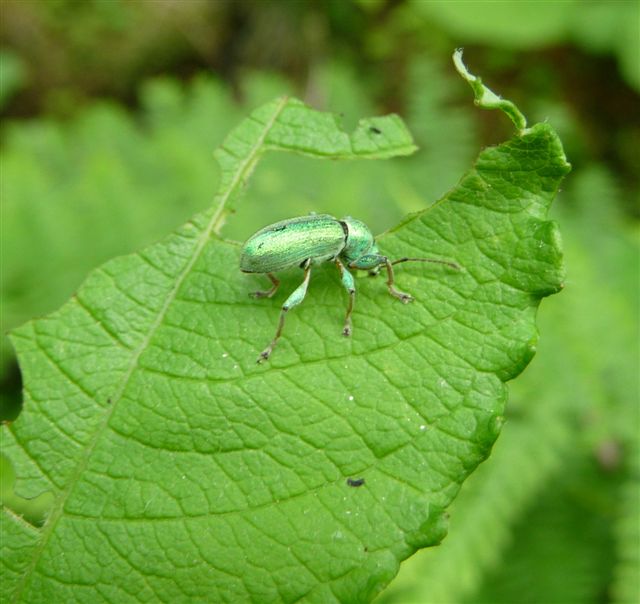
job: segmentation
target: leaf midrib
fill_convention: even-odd
[[[113,396],[113,401],[106,412],[103,420],[96,428],[94,436],[84,449],[84,453],[80,450],[80,460],[71,474],[65,488],[55,502],[41,534],[40,542],[34,552],[32,560],[21,579],[14,593],[14,601],[19,602],[24,591],[28,586],[39,561],[63,513],[65,504],[88,465],[91,455],[102,435],[106,430],[110,419],[137,366],[140,356],[147,347],[161,324],[171,304],[174,300],[182,284],[201,254],[207,242],[213,233],[217,232],[223,221],[225,207],[230,196],[237,186],[252,169],[263,147],[266,138],[288,101],[288,97],[282,97],[274,108],[273,115],[265,125],[261,134],[232,179],[226,191],[221,194],[219,204],[206,227],[201,233],[191,258],[177,278],[175,283],[147,334],[133,354],[131,361],[121,380],[120,385]]]

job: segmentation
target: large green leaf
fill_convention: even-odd
[[[402,559],[442,538],[446,529],[444,512],[464,480],[489,451],[499,431],[506,394],[504,382],[523,370],[536,348],[535,314],[540,298],[559,290],[563,280],[558,236],[545,214],[567,167],[558,137],[546,123],[522,130],[510,142],[481,152],[475,166],[441,202],[411,217],[379,239],[382,250],[392,256],[428,256],[456,261],[462,271],[435,265],[401,265],[396,273],[399,285],[417,298],[409,307],[388,296],[382,281],[359,279],[353,338],[340,336],[345,299],[334,271],[315,270],[307,301],[289,317],[284,337],[268,364],[256,365],[255,357],[273,334],[279,302],[247,298],[259,279],[237,272],[239,246],[217,235],[261,153],[268,150],[286,150],[327,158],[379,158],[411,152],[414,145],[396,116],[361,121],[353,134],[347,135],[332,116],[315,112],[296,100],[280,99],[261,107],[231,133],[216,155],[223,175],[215,203],[162,242],[99,267],[60,311],[19,328],[13,335],[25,381],[25,409],[17,421],[2,430],[3,446],[16,468],[18,492],[28,497],[49,490],[55,500],[43,528],[34,528],[5,507],[2,517],[2,594],[15,601],[368,601],[394,576]],[[292,289],[301,279],[297,273],[282,280],[284,289]],[[365,479],[357,489],[349,479]]]
[[[640,266],[640,249],[637,235],[615,215],[620,202],[614,179],[600,167],[593,166],[574,172],[568,187],[563,187],[562,202],[553,211],[562,227],[565,258],[568,269],[567,286],[559,300],[543,305],[536,319],[543,335],[535,360],[521,377],[510,385],[505,427],[489,458],[467,481],[450,509],[450,534],[440,547],[424,550],[407,562],[379,601],[386,603],[419,602],[423,604],[498,602],[602,602],[602,593],[611,593],[615,602],[640,602],[638,571],[638,484],[637,462],[638,392],[637,369],[640,359],[637,342],[639,293],[634,287]],[[604,532],[614,533],[618,541],[616,557]],[[606,583],[615,562],[617,578],[613,586]],[[545,545],[543,553],[533,546],[535,540]],[[564,516],[570,507],[570,522]]]

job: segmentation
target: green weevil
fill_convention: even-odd
[[[304,300],[309,282],[312,265],[330,261],[335,263],[340,273],[342,284],[349,294],[349,299],[343,331],[343,336],[350,336],[352,331],[351,317],[355,300],[355,285],[353,276],[348,269],[366,270],[375,275],[384,266],[387,272],[387,286],[390,294],[405,304],[413,300],[412,296],[395,288],[393,265],[409,261],[429,262],[443,264],[458,270],[458,265],[452,262],[427,258],[402,258],[392,261],[380,253],[371,231],[363,222],[348,216],[339,220],[328,214],[311,215],[292,218],[266,226],[250,237],[244,244],[241,251],[240,268],[241,272],[266,274],[273,284],[269,290],[252,292],[251,296],[258,298],[273,296],[281,283],[273,273],[297,266],[304,270],[303,281],[286,300],[281,308],[279,323],[274,338],[257,359],[258,363],[267,360],[281,336],[287,312]]]

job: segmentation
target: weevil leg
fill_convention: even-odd
[[[340,272],[342,285],[345,287],[349,295],[349,301],[344,326],[342,333],[345,336],[350,336],[352,331],[352,326],[351,317],[355,301],[355,286],[354,279],[352,275],[338,258],[336,258],[335,262]]]
[[[414,300],[414,299],[410,294],[397,290],[394,285],[394,273],[392,264],[388,258],[384,257],[384,261],[386,266],[388,278],[387,281],[387,286],[390,294],[398,299],[405,304],[406,304]]]
[[[306,294],[311,272],[311,263],[309,259],[303,264],[304,272],[304,276],[303,281],[286,300],[282,306],[277,330],[275,336],[266,349],[262,351],[257,360],[257,363],[261,363],[269,358],[274,348],[282,333],[287,312],[292,308],[300,304],[304,299]]]
[[[397,290],[394,285],[394,273],[392,264],[387,257],[379,254],[368,254],[349,264],[349,267],[363,270],[374,271],[380,266],[385,265],[387,272],[387,286],[390,294],[406,304],[410,302],[414,299],[411,295]]]
[[[394,287],[394,278],[393,265],[405,262],[423,262],[440,264],[445,265],[460,271],[460,267],[455,263],[436,259],[424,258],[414,258],[404,257],[392,262],[387,258],[384,258],[387,270],[388,277],[387,284],[390,294],[399,299],[405,304],[414,300],[413,296],[398,290]]]
[[[249,296],[256,298],[271,298],[275,293],[280,285],[280,281],[271,273],[266,273],[267,277],[270,279],[273,284],[272,288],[268,290],[264,291],[256,291],[249,293]]]

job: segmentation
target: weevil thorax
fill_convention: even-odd
[[[346,232],[346,237],[345,246],[341,253],[341,257],[345,260],[347,264],[355,261],[367,254],[376,254],[378,250],[373,235],[367,225],[361,221],[348,216],[339,220]]]

